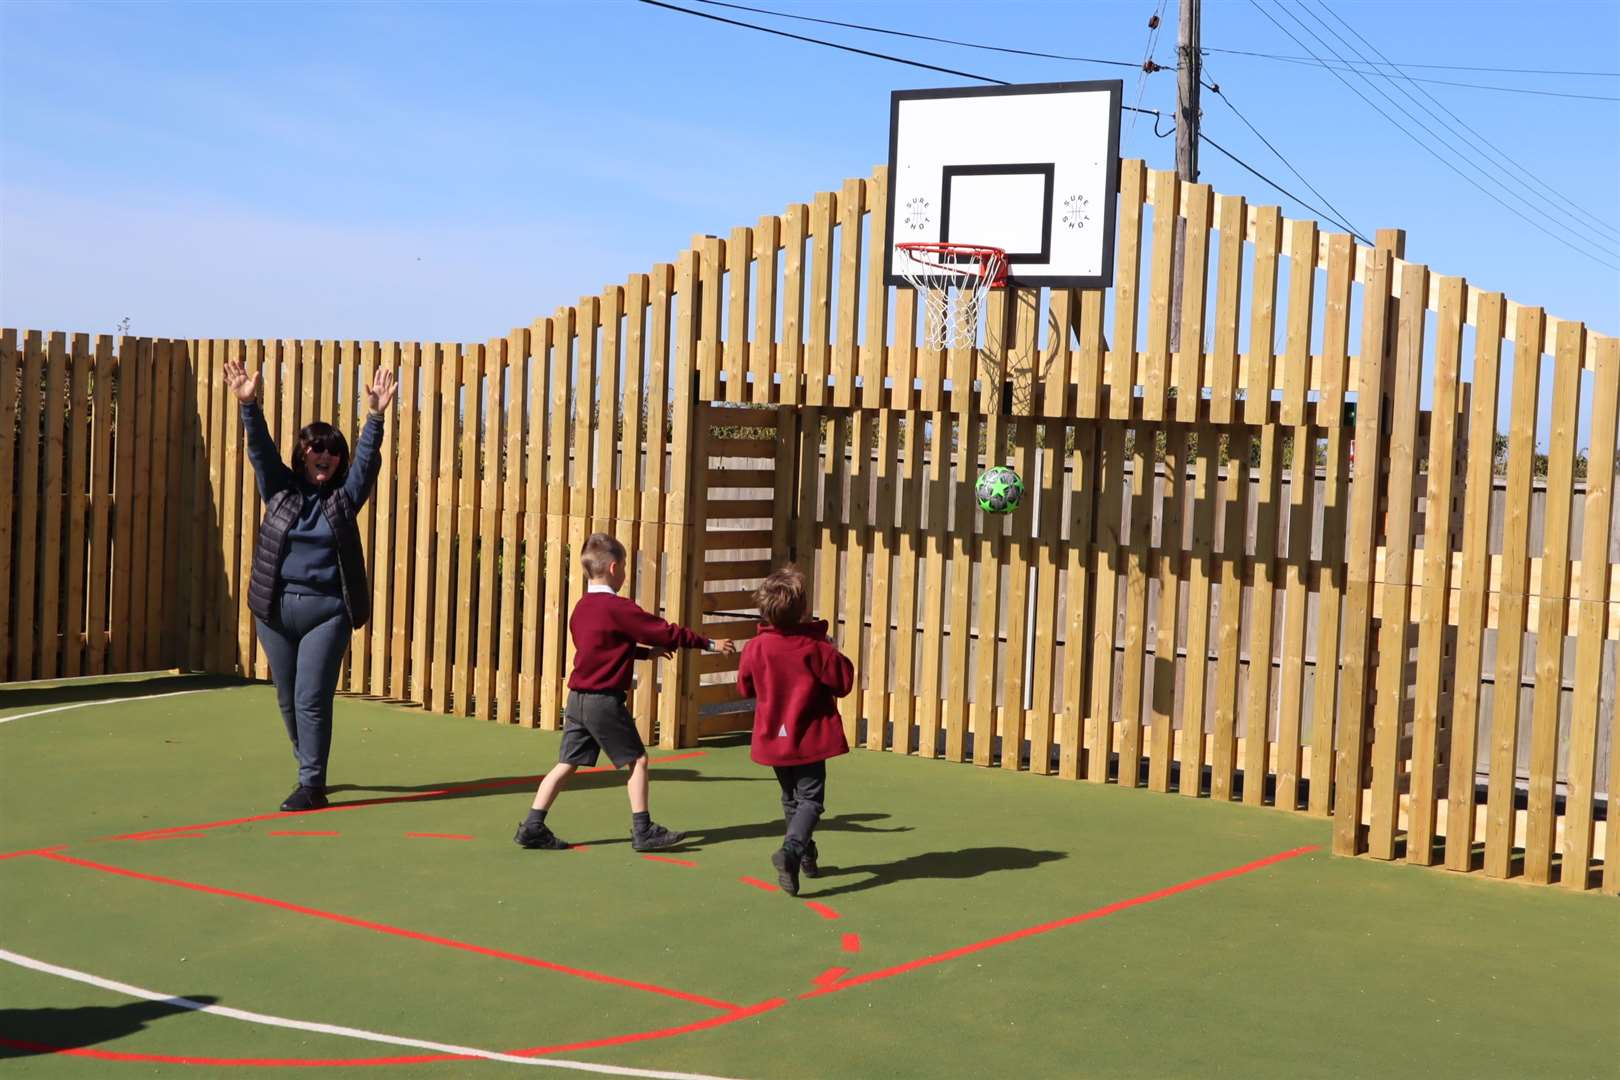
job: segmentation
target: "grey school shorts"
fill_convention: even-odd
[[[628,767],[647,752],[627,707],[624,693],[570,691],[564,711],[564,724],[559,762],[582,767],[595,766],[600,752],[604,752],[615,767]]]

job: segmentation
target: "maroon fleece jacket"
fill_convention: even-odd
[[[572,690],[591,692],[625,691],[630,687],[633,661],[648,655],[641,645],[663,648],[706,648],[711,645],[708,639],[686,628],[669,623],[645,611],[629,598],[604,592],[588,592],[575,604],[568,626],[576,649],[574,665],[568,684]]]
[[[848,746],[834,699],[850,694],[854,684],[853,664],[826,638],[828,623],[819,620],[784,629],[762,623],[758,635],[748,642],[741,655],[738,672],[739,693],[756,699],[751,755],[754,762],[772,767],[816,763],[847,752]]]

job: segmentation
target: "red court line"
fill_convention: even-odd
[[[55,853],[45,853],[41,857],[102,872],[254,903],[377,932],[509,961],[597,982],[660,995],[728,1012],[738,1009],[736,1004],[649,983],[635,981],[445,937],[417,932],[403,928],[253,894],[144,873]]]
[[[69,1048],[0,1036],[0,1045],[41,1053],[114,1061],[241,1067],[349,1067],[417,1064],[459,1060],[477,1061],[482,1059],[452,1054],[430,1054],[359,1058],[236,1058],[120,1052],[79,1047]],[[726,1025],[770,1011],[786,1004],[786,999],[774,998],[734,1010],[724,1015],[685,1025],[573,1043],[504,1051],[515,1056],[540,1057],[558,1053],[667,1038]]]
[[[842,946],[844,952],[851,953],[860,953],[860,936],[855,933],[845,933],[842,938]]]
[[[805,901],[805,906],[814,911],[824,919],[831,920],[835,920],[841,917],[840,913],[816,901]]]
[[[661,856],[654,854],[642,854],[644,859],[688,867],[696,867],[698,864],[694,861],[672,857]]]
[[[305,837],[316,836],[320,837],[341,835],[337,830],[269,830],[269,836],[284,836]],[[159,837],[142,838],[150,840],[171,838],[170,837]]]
[[[756,878],[749,876],[743,876],[738,879],[744,883],[765,891],[777,892],[778,888],[776,885],[768,883]]]
[[[14,851],[0,855],[0,861],[20,857],[44,854],[64,849],[67,845],[57,845],[49,847]]]
[[[135,840],[158,835],[199,831],[269,820],[307,816],[443,797],[473,790],[531,785],[537,783],[545,774],[537,774],[533,776],[452,786],[432,791],[334,804],[318,810],[304,811],[275,812],[211,822],[154,829],[100,838],[113,841]],[[650,760],[653,768],[666,763],[707,755],[705,750],[694,750]],[[578,770],[582,772],[612,771],[611,767],[601,766]]]
[[[1079,923],[1103,918],[1121,911],[1163,899],[1248,873],[1316,851],[1321,845],[1308,845],[1255,860],[1248,863],[1100,907],[1087,912],[1019,930],[862,975],[802,994],[800,998],[814,997],[889,978],[920,968],[937,964]]]
[[[724,1015],[676,1027],[580,1042],[514,1050],[507,1053],[522,1056],[541,1056],[664,1038],[717,1027],[773,1010],[786,1004],[786,998],[772,998],[749,1006],[739,1007]]]
[[[135,837],[131,839],[135,842],[147,842],[191,838],[200,838],[205,834],[188,832],[177,832],[160,835]]]
[[[430,838],[460,840],[469,841],[474,839],[472,835],[462,834],[430,833],[419,832],[407,832],[405,835],[410,838]]]
[[[847,973],[851,968],[840,966],[829,968],[813,980],[813,985],[820,987],[825,987],[833,985]]]

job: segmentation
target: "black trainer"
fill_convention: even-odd
[[[800,858],[800,872],[806,877],[814,879],[820,876],[818,861],[819,852],[813,840],[811,841]]]
[[[802,863],[802,855],[795,853],[784,846],[773,853],[771,857],[772,866],[777,870],[777,879],[779,887],[789,896],[796,896],[799,891],[799,876]]]
[[[300,812],[321,809],[329,805],[323,789],[300,785],[282,802],[280,809],[285,812]]]
[[[531,823],[521,822],[514,837],[514,842],[525,849],[552,850],[562,850],[569,849],[571,845],[559,838],[542,822]]]
[[[642,852],[661,850],[676,846],[685,840],[687,833],[672,831],[656,823],[652,823],[646,830],[635,832],[632,837],[632,846],[635,851]]]

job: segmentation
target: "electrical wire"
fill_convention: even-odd
[[[1206,143],[1249,173],[1288,198],[1325,219],[1336,224],[1366,244],[1371,243],[1350,226],[1336,219],[1325,211],[1302,199],[1279,184],[1205,134],[1200,127],[1199,137],[1200,143]]]
[[[751,30],[860,55],[997,85],[1012,85],[1005,80],[949,68],[816,38],[790,33],[786,31],[732,19],[658,0],[637,0],[643,4]],[[1160,111],[1123,105],[1121,109],[1157,117]]]
[[[1135,69],[1142,65],[1135,62],[1051,53],[976,43],[856,23],[807,16],[715,0],[695,0],[695,2],[711,6],[744,11],[788,19],[944,44],[966,48],[1039,58],[1115,66]]]
[[[1543,180],[1496,145],[1422,87],[1417,85],[1416,90],[1478,139],[1476,146],[1482,143],[1500,159],[1546,191],[1550,193],[1593,225],[1620,240],[1620,231],[1593,212],[1584,208]],[[1365,45],[1385,63],[1390,62],[1377,47],[1336,12],[1323,0],[1316,0],[1317,4]]]
[[[1213,80],[1202,85],[1217,96],[1233,113],[1271,152],[1279,161],[1332,211],[1338,218],[1328,218],[1364,243],[1371,243],[1360,230],[1348,223],[1348,216],[1341,211],[1292,164],[1289,160],[1247,117],[1232,101],[1218,82]]]
[[[998,85],[1011,85],[1005,80],[939,67],[900,57],[782,31],[686,8],[659,0],[638,0],[643,4],[778,36],[909,66],[918,67]],[[1200,130],[1199,139],[1247,172],[1302,207],[1335,224],[1364,242],[1368,242],[1358,231],[1329,212],[1303,199]],[[1155,133],[1162,138],[1171,133],[1156,130],[1163,112],[1152,109],[1136,109],[1122,104],[1122,109],[1155,116]]]
[[[1381,84],[1374,84],[1362,74],[1363,80],[1428,134],[1438,140],[1464,164],[1553,226],[1568,233],[1581,244],[1589,243],[1604,256],[1615,257],[1615,252],[1606,249],[1606,241],[1588,236],[1586,227],[1569,219],[1567,213],[1511,176],[1507,178],[1514,186],[1505,183],[1489,170],[1495,163],[1475,158],[1437,132],[1388,93]],[[1304,0],[1295,0],[1294,6],[1312,18],[1365,63],[1367,56],[1304,5]],[[1394,87],[1410,101],[1425,111],[1447,132],[1467,143],[1467,138],[1421,102],[1407,89],[1397,83]],[[1348,61],[1345,56],[1308,26],[1279,0],[1273,2],[1338,59]],[[1553,213],[1549,213],[1524,195],[1521,190],[1551,206]],[[1571,243],[1572,249],[1586,251],[1577,244]]]
[[[1328,70],[1365,103],[1433,157],[1488,197],[1544,234],[1601,265],[1620,270],[1620,265],[1606,261],[1603,257],[1594,254],[1582,247],[1550,232],[1546,228],[1500,198],[1435,150],[1428,144],[1397,121],[1351,83],[1337,70],[1329,66]],[[1308,53],[1313,50],[1279,22],[1255,0],[1250,0],[1251,5],[1282,32]],[[1420,123],[1432,136],[1433,131]],[[1328,51],[1334,51],[1323,42]],[[1301,23],[1301,27],[1311,32]]]
[[[1606,77],[1620,78],[1620,71],[1589,71],[1500,67],[1402,62],[1398,63],[1384,59],[1381,64],[1399,69],[1404,68],[1475,71],[1499,73],[1534,74],[1565,76]],[[1308,57],[1290,56],[1264,52],[1203,46],[1202,51],[1311,64],[1320,62]]]

